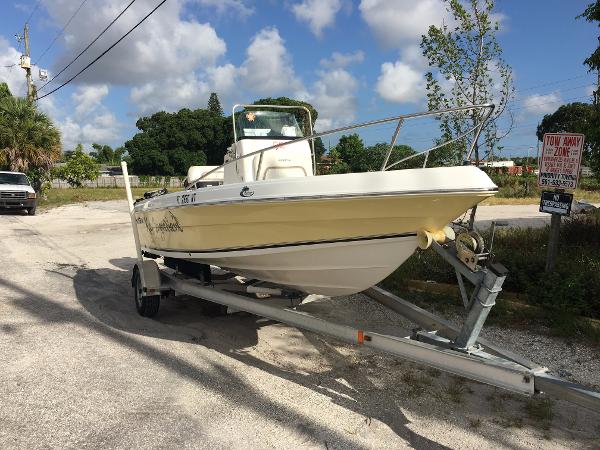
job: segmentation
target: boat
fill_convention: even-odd
[[[421,241],[447,235],[449,222],[497,192],[497,187],[485,173],[473,165],[388,170],[404,160],[390,162],[389,158],[403,122],[414,118],[452,112],[456,109],[392,117],[313,134],[310,113],[305,107],[307,131],[303,130],[292,107],[279,107],[271,105],[234,105],[233,112],[234,141],[226,152],[223,165],[216,167],[192,167],[188,174],[186,191],[151,195],[136,202],[134,213],[141,249],[147,257],[164,258],[164,262],[218,267],[247,278],[288,287],[305,293],[338,296],[360,292],[380,282],[400,266],[415,252]],[[398,123],[381,171],[371,172],[317,175],[314,147],[315,138],[389,122]],[[494,105],[479,105],[460,109],[482,109],[482,123],[445,144],[462,139],[471,131],[477,137]],[[413,156],[427,154],[443,145],[439,145]]]

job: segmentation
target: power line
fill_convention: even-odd
[[[96,62],[100,59],[119,43],[124,39],[140,25],[149,17],[160,7],[168,0],[163,0],[153,9],[132,28],[124,35],[120,38],[97,57],[89,63],[82,69],[72,77],[68,80],[56,88],[42,96],[37,99],[40,100],[48,96],[57,91],[72,81]]]
[[[79,6],[71,16],[62,28],[56,35],[49,45],[42,53],[37,59],[35,64],[39,63],[44,56],[47,52],[54,44],[58,38],[62,35],[73,19],[78,13],[84,5],[88,0],[83,0],[80,4]]]
[[[59,76],[66,70],[84,53],[113,25],[129,8],[137,0],[132,0],[107,26],[103,29],[101,33],[88,44],[77,56],[55,75],[47,82],[38,89],[38,92],[42,90],[46,86],[49,84]]]
[[[559,84],[577,79],[586,78],[584,77],[591,76],[588,74],[583,74],[585,75],[581,75],[565,79],[559,80],[554,81],[538,85],[531,86],[523,89],[519,89],[516,91],[520,92],[527,91],[535,89],[552,85]]]
[[[580,99],[589,98],[590,96],[591,95],[586,95],[584,96],[574,97],[561,100],[562,104],[564,104],[567,102]],[[555,101],[549,101],[551,102],[536,103],[531,106],[535,107],[544,105],[558,103]],[[527,108],[527,105],[523,105],[525,106],[521,106],[514,108],[510,108],[508,109],[510,112],[522,109]]]
[[[41,2],[41,0],[37,0],[37,1],[33,9],[29,15],[25,23],[29,23],[32,17],[37,10]]]

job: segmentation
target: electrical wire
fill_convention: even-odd
[[[29,15],[25,23],[28,24],[30,21],[32,17],[37,10],[41,2],[41,0],[37,0],[37,1],[33,9]]]
[[[588,74],[581,75],[565,79],[553,81],[546,83],[538,85],[531,86],[526,88],[520,89],[517,91],[520,92],[527,91],[540,88],[540,87],[544,87],[552,85],[559,84],[577,79],[579,79],[584,78],[590,76],[589,72]]]
[[[64,32],[71,22],[81,9],[88,0],[83,0],[78,7],[65,24],[62,28],[56,35],[49,45],[36,60],[35,64],[38,64],[48,51],[54,44],[57,40]]]
[[[49,84],[59,76],[66,70],[81,56],[113,25],[133,4],[137,0],[132,0],[95,38],[70,62],[62,69],[48,81],[38,89],[38,92],[45,88]]]
[[[38,98],[40,100],[48,96],[57,91],[68,84],[72,81],[78,76],[90,67],[100,59],[124,39],[131,33],[149,17],[160,7],[168,0],[163,0],[133,27],[125,34],[115,42],[103,52],[73,76],[65,82],[56,88]]]

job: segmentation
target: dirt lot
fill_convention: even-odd
[[[181,298],[165,302],[155,320],[142,318],[135,313],[129,281],[135,253],[125,202],[101,202],[61,207],[36,216],[0,214],[0,421],[0,448],[95,447],[126,448],[415,448],[598,448],[600,444],[600,416],[564,402],[541,403],[416,366],[405,361],[349,347],[310,333],[243,314],[214,318],[204,316],[197,301]],[[351,324],[365,323],[391,334],[405,335],[407,324],[360,296],[306,306],[313,312]],[[599,361],[597,350],[555,341],[551,343],[581,362],[580,371],[590,370]],[[537,354],[544,355],[545,336],[531,343]],[[510,330],[505,333],[507,341],[519,336]]]

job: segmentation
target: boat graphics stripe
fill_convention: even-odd
[[[274,197],[243,197],[239,199],[231,199],[212,201],[203,201],[200,196],[191,201],[182,204],[178,204],[179,199],[177,195],[188,195],[200,191],[202,194],[202,188],[195,190],[182,191],[177,193],[168,194],[170,203],[163,206],[153,207],[151,203],[154,201],[161,200],[161,196],[138,202],[135,206],[136,212],[151,211],[157,211],[196,206],[209,206],[247,203],[305,201],[310,200],[333,200],[378,197],[409,196],[450,195],[488,194],[492,195],[498,191],[498,189],[481,188],[463,189],[430,190],[408,191],[380,192],[349,194],[338,194],[282,196]],[[149,203],[147,210],[142,207]]]
[[[315,245],[326,244],[332,244],[376,240],[393,239],[411,237],[416,237],[417,233],[405,233],[389,235],[360,237],[331,240],[308,241],[300,242],[276,244],[272,244],[261,246],[242,247],[217,249],[204,249],[190,250],[157,248],[145,247],[144,250],[149,252],[166,253],[179,253],[188,255],[201,253],[206,254],[212,253],[215,254],[228,252],[247,251],[291,247]]]

